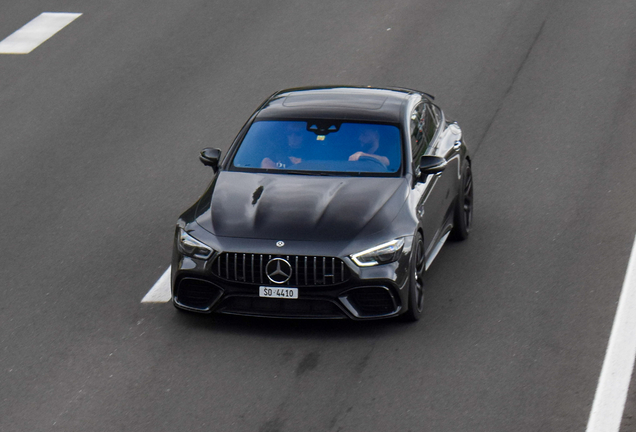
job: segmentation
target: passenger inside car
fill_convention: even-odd
[[[305,129],[304,122],[286,122],[285,131],[285,136],[286,146],[279,143],[275,143],[268,148],[268,156],[263,158],[260,164],[261,168],[276,168],[280,169],[289,168],[303,161],[303,155],[305,148],[304,137]]]

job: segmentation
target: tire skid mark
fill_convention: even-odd
[[[476,155],[482,143],[488,135],[490,129],[492,125],[497,117],[507,98],[510,93],[529,58],[542,33],[547,20],[547,16],[543,21],[535,35],[524,57],[521,61],[502,97],[501,98],[499,105],[487,125],[481,138],[477,141],[478,143],[473,152],[473,157]]]

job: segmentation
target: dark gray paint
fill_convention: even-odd
[[[261,239],[310,240],[351,240],[360,235],[363,229],[370,234],[387,229],[400,211],[408,193],[409,183],[403,178],[386,178],[328,177],[262,174],[225,171],[220,173],[215,185],[211,204],[198,212],[207,214],[197,219],[202,226],[217,236]],[[263,187],[259,200],[254,204],[253,194]]]
[[[290,2],[157,1],[153,2],[8,1],[0,15],[0,37],[4,37],[46,9],[85,14],[28,56],[0,56],[0,278],[4,290],[0,311],[0,430],[35,430],[263,430],[581,431],[585,427],[636,227],[635,170],[636,5],[629,0],[438,2]],[[414,327],[395,323],[319,323],[190,317],[177,314],[170,305],[143,305],[138,302],[164,270],[170,258],[173,223],[181,210],[198,197],[189,186],[205,183],[211,173],[196,160],[201,147],[226,147],[254,107],[274,90],[297,85],[335,83],[407,86],[435,93],[447,113],[461,121],[468,142],[473,144],[476,209],[475,228],[468,243],[447,245],[429,271],[425,318]]]

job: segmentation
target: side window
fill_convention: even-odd
[[[410,120],[410,130],[411,148],[413,160],[416,160],[418,155],[420,155],[423,151],[424,138],[423,123],[423,116],[424,104],[422,103],[416,106],[411,113]]]
[[[435,117],[432,110],[433,110],[432,106],[427,104],[424,114],[424,123],[423,127],[424,133],[424,138],[427,144],[429,144],[433,138],[437,127],[438,122]]]
[[[439,127],[441,120],[442,117],[440,109],[436,106],[435,105],[431,105],[433,115],[435,122],[436,127]]]

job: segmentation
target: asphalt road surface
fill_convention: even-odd
[[[0,9],[0,40],[43,12],[75,12],[84,14],[29,54],[0,56],[0,431],[585,431],[636,230],[636,7],[634,0],[498,0],[290,1],[134,0],[114,2],[67,0],[4,0]],[[419,323],[298,321],[199,316],[178,313],[170,304],[141,304],[141,299],[169,265],[174,221],[202,193],[212,173],[198,162],[198,151],[207,145],[225,150],[245,120],[263,99],[280,88],[319,84],[397,85],[435,93],[440,106],[461,124],[474,157],[475,228],[468,242],[447,244],[427,273],[426,314]],[[636,385],[632,383],[620,431],[636,431]]]

